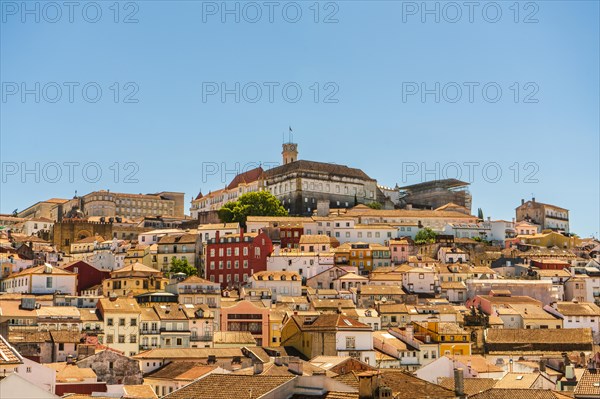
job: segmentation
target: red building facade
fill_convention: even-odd
[[[81,292],[97,285],[101,284],[104,279],[110,278],[110,271],[102,271],[89,264],[84,261],[76,261],[62,268],[64,269],[78,274],[77,281],[77,293],[81,296]]]
[[[296,223],[298,224],[280,225],[280,236],[281,248],[298,248],[299,246],[301,236],[304,234],[304,229],[301,223]]]
[[[543,270],[561,270],[571,267],[570,263],[557,259],[532,259],[530,263],[532,267],[536,267]]]
[[[245,283],[250,276],[256,272],[266,270],[267,258],[273,251],[273,245],[271,240],[264,232],[254,233],[244,233],[243,229],[240,229],[240,233],[236,234],[220,235],[219,231],[216,232],[215,238],[208,241],[206,245],[205,258],[206,277],[209,281],[220,283],[222,289],[240,286]]]

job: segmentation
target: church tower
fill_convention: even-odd
[[[297,161],[298,152],[297,148],[297,144],[295,143],[287,142],[289,143],[284,143],[282,146],[282,160],[284,165],[288,164],[289,163]]]

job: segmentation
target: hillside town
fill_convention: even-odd
[[[260,166],[238,174],[221,188],[199,192],[187,206],[184,192],[137,194],[100,190],[67,198],[44,198],[11,214],[0,214],[0,398],[145,399],[247,398],[252,399],[422,399],[431,398],[480,399],[600,399],[600,239],[579,236],[569,227],[569,204],[547,204],[543,198],[525,198],[506,207],[515,211],[510,220],[499,220],[473,209],[469,183],[454,179],[434,180],[401,187],[385,187],[363,171],[349,166],[299,159],[298,144],[289,142],[282,144],[281,165],[266,170]],[[258,206],[227,208],[231,204],[258,193],[275,199],[278,214],[265,214]],[[242,220],[232,217],[239,208],[247,212]]]

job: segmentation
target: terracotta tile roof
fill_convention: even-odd
[[[276,376],[254,375],[250,376],[233,374],[211,374],[192,383],[164,397],[166,399],[185,399],[200,398],[223,399],[256,399],[292,380],[296,376]]]
[[[55,343],[80,343],[82,336],[81,332],[75,331],[64,331],[50,331],[51,337]]]
[[[498,380],[490,378],[464,378],[464,391],[468,396],[473,395],[487,390],[494,387]],[[454,390],[455,386],[455,381],[453,377],[439,377],[438,380],[438,384],[450,390]]]
[[[522,373],[510,372],[505,374],[503,378],[498,381],[495,387],[498,388],[533,388],[536,381],[540,378],[540,372],[532,373]]]
[[[301,160],[297,161],[282,165],[272,168],[264,172],[265,179],[273,178],[277,176],[290,174],[300,172],[315,172],[321,174],[325,174],[329,175],[356,178],[363,180],[375,181],[361,170],[343,165],[329,163]]]
[[[394,399],[427,399],[434,398],[438,399],[449,398],[455,398],[453,390],[448,389],[439,385],[420,379],[403,371],[387,369],[380,369],[379,383],[392,389]],[[358,388],[357,373],[353,372],[348,374],[334,377],[337,381]]]
[[[533,389],[505,389],[493,388],[469,397],[469,399],[516,399],[514,398],[523,399],[566,399],[570,397],[557,392],[549,390]]]
[[[360,292],[362,296],[377,295],[401,295],[405,294],[401,286],[394,285],[361,285],[360,288]]]
[[[12,278],[35,274],[38,275],[48,274],[55,275],[68,275],[77,276],[77,274],[60,268],[49,265],[39,265],[41,266],[32,267],[10,275],[10,276],[6,278]]]
[[[43,364],[47,367],[54,369],[56,372],[56,382],[81,382],[87,379],[92,379],[96,380],[97,376],[95,372],[90,368],[81,368],[75,365],[68,364],[65,362],[60,362],[56,363],[51,363]]]
[[[313,308],[317,310],[332,309],[336,309],[341,306],[342,309],[352,309],[356,307],[353,301],[348,299],[315,299],[311,301],[311,303]],[[321,294],[320,290],[318,294]]]
[[[487,332],[486,342],[491,344],[498,343],[523,344],[534,343],[546,343],[550,344],[559,343],[576,343],[587,344],[592,342],[592,331],[588,328],[576,328],[572,329],[497,329],[499,330],[489,329]]]
[[[575,397],[600,397],[600,369],[586,369],[583,374],[578,383],[574,391]]]
[[[470,365],[471,368],[479,373],[498,372],[503,372],[503,369],[490,362],[484,357],[480,355],[457,355],[451,356],[445,355],[450,359],[456,360],[460,362],[465,365]]]
[[[228,359],[238,356],[243,357],[242,348],[159,348],[145,351],[133,356],[134,359],[158,359],[156,358],[165,359],[195,359],[199,360],[206,359],[211,355],[215,356],[219,359],[227,358]]]
[[[100,298],[99,302],[104,312],[110,311],[116,313],[140,313],[140,308],[136,300],[132,298],[124,298],[120,297],[112,300],[108,298]]]
[[[195,275],[192,275],[177,284],[200,284],[215,285],[219,285],[219,283],[212,282]]]
[[[178,235],[166,235],[162,237],[158,240],[158,245],[169,244],[184,244],[182,243],[191,244],[195,244],[199,237],[198,234],[182,234]]]
[[[336,237],[332,237],[325,235],[309,235],[305,234],[300,237],[300,244],[335,244],[335,245],[339,244],[339,242]]]
[[[187,320],[187,317],[185,313],[181,308],[180,310],[180,305],[174,303],[170,305],[163,305],[155,304],[153,307],[158,316],[162,320]]]
[[[600,316],[600,307],[593,303],[585,302],[576,303],[572,302],[557,302],[556,305],[557,309],[562,315],[567,316]]]
[[[592,332],[590,328],[575,328],[571,329],[488,329],[486,340],[486,353],[493,354],[518,351],[531,354],[543,352],[546,353],[579,352],[592,351],[593,347]]]
[[[291,317],[302,331],[310,331],[349,330],[347,329],[354,330],[358,329],[361,330],[369,330],[372,328],[368,325],[364,324],[353,318],[338,314],[322,314],[316,318],[309,316],[302,316],[296,315]]]
[[[228,190],[238,187],[241,184],[246,184],[254,182],[262,178],[264,171],[260,166],[258,167],[239,174],[234,177],[234,178],[226,188]]]
[[[143,272],[155,274],[162,274],[159,270],[153,268],[145,265],[139,262],[134,262],[136,263],[129,264],[119,269],[115,270],[111,272],[111,276],[118,276],[133,272]]]
[[[146,375],[145,378],[179,380],[194,380],[214,370],[218,366],[207,365],[199,362],[181,361],[174,361]]]
[[[157,397],[154,391],[150,385],[123,385],[123,394],[122,399],[156,399]]]
[[[28,330],[14,330],[8,332],[8,341],[13,344],[30,343],[40,343],[51,342],[50,332],[46,331]]]
[[[0,366],[6,365],[17,364],[23,363],[19,353],[10,345],[2,335],[0,335]]]

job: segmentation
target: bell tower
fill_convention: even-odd
[[[282,160],[284,165],[297,161],[298,152],[297,145],[296,143],[289,142],[287,143],[283,143],[282,146]]]

